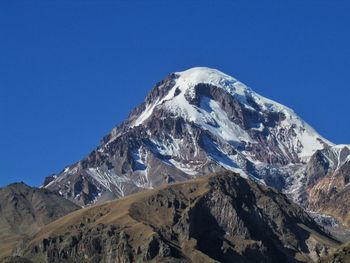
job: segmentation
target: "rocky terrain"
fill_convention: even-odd
[[[330,255],[320,259],[319,263],[346,263],[350,262],[350,242],[339,247],[335,252]]]
[[[242,177],[235,173],[226,171],[221,173],[138,193],[121,199],[82,209],[69,214],[45,226],[32,238],[18,247],[11,262],[73,262],[246,262],[313,262],[318,260],[320,256],[326,255],[339,244],[323,232],[308,214],[284,195],[271,188]]]
[[[0,189],[0,259],[10,254],[15,244],[24,238],[34,234],[43,226],[75,210],[79,209],[79,207],[73,203],[45,189],[39,189],[30,187],[22,183],[16,183]]]
[[[350,228],[350,183],[350,160],[349,155],[350,151],[350,147],[343,147],[339,146],[336,155],[334,152],[328,153],[325,150],[317,152],[318,164],[313,167],[318,167],[319,171],[312,174],[317,177],[311,180],[307,188],[308,199],[307,200],[307,208],[310,210],[334,216],[336,218],[347,227]],[[329,156],[333,154],[333,158]]]

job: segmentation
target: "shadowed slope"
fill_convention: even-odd
[[[24,237],[28,236],[37,232],[42,226],[55,220],[75,210],[79,209],[79,207],[73,203],[47,190],[34,188],[28,186],[23,183],[15,183],[0,189],[0,258],[9,255],[14,245],[15,244]]]

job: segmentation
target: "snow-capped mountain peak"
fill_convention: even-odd
[[[285,130],[294,129],[295,137],[294,147],[300,146],[297,152],[298,156],[302,159],[308,158],[317,150],[323,148],[325,144],[333,145],[330,142],[323,138],[310,126],[306,123],[289,108],[272,100],[266,98],[256,93],[251,89],[236,79],[218,70],[205,67],[196,67],[180,72],[174,73],[175,77],[173,81],[172,86],[165,96],[159,98],[146,106],[145,110],[135,119],[131,125],[133,127],[141,125],[151,117],[154,111],[162,109],[171,113],[173,117],[182,117],[187,121],[192,122],[209,130],[214,131],[215,127],[220,127],[218,134],[223,140],[241,142],[247,142],[254,143],[254,141],[247,133],[245,128],[232,121],[215,99],[203,90],[208,89],[208,85],[217,88],[222,89],[224,93],[230,96],[247,110],[262,116],[267,112],[280,114],[284,116],[284,120],[281,120],[280,127]],[[265,127],[263,120],[247,128],[263,131]],[[193,102],[199,93],[200,100],[197,104]]]
[[[240,82],[236,79],[218,70],[210,68],[204,67],[196,67],[180,72],[175,73],[178,77],[176,81],[175,87],[179,87],[183,91],[189,89],[193,89],[196,85],[201,83],[208,84],[222,88],[231,94],[236,94],[240,95],[245,96],[247,91],[249,91],[249,88]]]
[[[127,120],[115,128],[102,140],[101,145],[84,159],[62,171],[47,187],[57,189],[71,198],[81,200],[84,204],[111,198],[111,195],[119,197],[144,189],[171,182],[184,180],[223,169],[232,170],[274,186],[280,189],[289,189],[291,185],[295,185],[296,180],[288,176],[309,159],[316,151],[333,145],[322,137],[289,108],[260,95],[236,79],[218,70],[204,67],[198,67],[170,74],[153,88],[143,103],[132,111]],[[79,189],[90,189],[85,196]],[[84,185],[72,188],[76,184]]]
[[[165,106],[170,110],[177,111],[181,113],[186,114],[188,118],[194,117],[196,110],[190,106],[188,100],[194,98],[195,94],[195,87],[199,84],[206,84],[215,86],[221,88],[230,94],[240,96],[242,101],[250,90],[249,88],[234,78],[218,70],[205,67],[196,67],[180,72],[173,73],[176,77],[172,89],[168,92],[166,96],[158,100],[147,106],[145,111],[134,121],[133,126],[137,126],[141,124],[151,116],[154,109],[165,102]]]

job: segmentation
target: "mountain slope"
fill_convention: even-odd
[[[148,189],[169,182],[187,180],[207,173],[225,169],[239,172],[243,175],[253,177],[280,190],[287,191],[297,184],[296,177],[291,175],[307,162],[316,151],[333,145],[318,134],[289,108],[262,97],[237,80],[217,70],[206,68],[194,68],[183,72],[173,73],[156,85],[147,97],[144,103],[132,111],[127,120],[115,128],[104,138],[99,146],[85,158],[73,165],[66,167],[61,173],[47,181],[46,188],[59,192],[64,196],[82,205],[124,196],[144,189]]]
[[[53,221],[66,214],[78,209],[79,207],[73,203],[47,190],[34,188],[28,186],[23,183],[16,183],[0,189],[0,259],[5,256],[9,255],[14,245],[20,240],[35,233],[44,225]]]
[[[231,172],[223,172],[216,175],[203,177],[193,180],[135,194],[125,198],[74,212],[46,226],[21,249],[17,249],[17,255],[38,262],[186,262],[310,262],[329,252],[338,243],[328,237],[304,211],[275,190],[256,183]]]
[[[320,151],[316,154],[318,165],[313,165],[313,167],[318,167],[317,172],[309,172],[314,176],[309,181],[308,187],[306,191],[308,196],[306,207],[310,210],[334,216],[336,218],[347,227],[350,228],[350,152],[350,146],[342,145],[341,145]]]

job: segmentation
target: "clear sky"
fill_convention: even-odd
[[[184,70],[194,66],[204,66],[213,67],[237,78],[262,95],[291,107],[323,136],[336,143],[350,143],[350,120],[349,116],[350,94],[348,79],[350,75],[350,1],[335,0],[251,1],[201,1],[197,0],[175,1],[95,1],[89,0],[71,1],[19,1],[1,0],[0,8],[0,186],[16,181],[24,181],[31,185],[39,185],[47,175],[61,171],[64,167],[84,157],[98,144],[100,139],[127,116],[131,109],[140,103],[155,83],[171,72]]]

